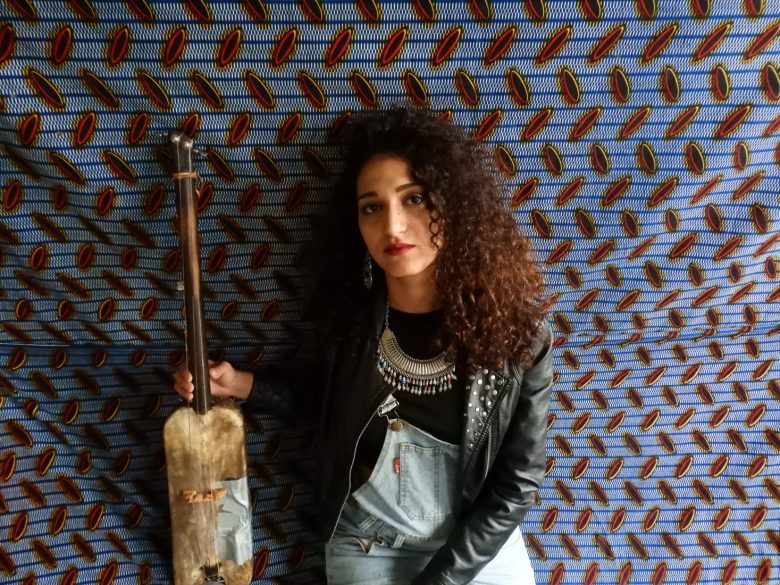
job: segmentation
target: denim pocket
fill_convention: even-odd
[[[411,520],[442,520],[452,512],[452,487],[449,483],[444,455],[438,447],[423,447],[409,443],[400,443],[400,477],[399,506]]]
[[[337,533],[333,537],[326,545],[326,549],[329,553],[333,554],[340,550],[342,554],[346,553],[357,554],[369,554],[374,543],[370,538],[347,535],[341,535]]]

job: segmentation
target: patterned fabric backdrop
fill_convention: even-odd
[[[0,520],[0,580],[6,584],[168,584],[170,538],[161,426],[176,404],[169,375],[182,360],[181,265],[165,134],[178,127],[193,136],[200,149],[198,203],[209,342],[216,355],[244,365],[288,363],[307,357],[307,326],[300,320],[303,278],[297,265],[338,163],[327,143],[328,132],[350,113],[403,101],[430,107],[485,140],[509,186],[505,199],[525,232],[533,238],[557,302],[552,311],[557,378],[549,424],[547,476],[539,503],[522,525],[539,584],[780,584],[780,277],[780,4],[774,0],[472,0],[346,1],[198,0],[1,0],[0,5]],[[268,415],[249,418],[256,583],[324,583],[323,557],[313,535],[315,461],[311,428],[291,427]]]

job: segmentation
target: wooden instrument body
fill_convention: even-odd
[[[187,490],[195,490],[205,494],[214,488],[214,484],[204,485],[204,479],[213,478],[218,482],[246,478],[247,472],[244,421],[239,409],[230,399],[216,404],[204,415],[200,415],[188,406],[181,407],[169,416],[164,427],[164,438],[166,455],[173,550],[174,585],[200,585],[204,580],[204,559],[216,559],[220,564],[220,574],[228,585],[246,585],[252,580],[252,558],[239,565],[231,560],[219,559],[213,535],[217,532],[219,501],[189,503],[182,494]],[[205,462],[210,464],[206,472]]]
[[[170,415],[164,426],[164,437],[171,518],[174,585],[200,585],[204,583],[224,583],[228,585],[247,585],[252,578],[251,530],[244,421],[239,408],[230,399],[211,404],[201,291],[195,193],[192,166],[192,140],[180,133],[171,133],[169,138],[175,170],[174,178],[179,201],[179,225],[183,256],[186,327],[187,368],[192,374],[195,388],[193,405],[180,407]],[[243,526],[242,537],[231,539],[231,526]]]

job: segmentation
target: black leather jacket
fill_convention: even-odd
[[[418,585],[448,585],[468,583],[492,559],[533,504],[544,474],[547,417],[553,376],[552,357],[552,333],[546,320],[535,337],[533,350],[536,357],[531,367],[525,371],[508,360],[503,369],[476,369],[468,374],[468,399],[463,408],[466,414],[462,438],[460,517],[450,536],[414,583]],[[384,315],[384,295],[378,295],[373,312],[375,326],[361,335],[356,344],[333,351],[328,360],[325,395],[321,416],[321,493],[324,516],[323,535],[327,541],[332,535],[350,490],[350,474],[358,441],[375,411],[391,391],[379,374],[374,360]],[[274,410],[281,413],[294,407],[284,381],[256,375],[249,403],[265,410]]]

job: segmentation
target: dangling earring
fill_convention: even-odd
[[[366,254],[363,267],[363,283],[366,289],[371,290],[373,283],[373,266],[370,254],[367,250]]]

